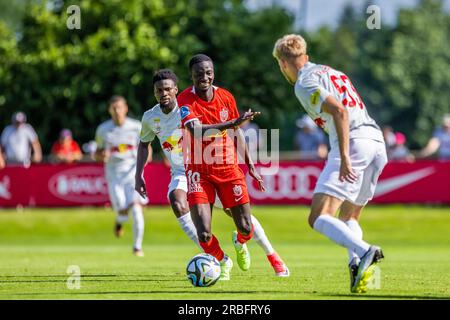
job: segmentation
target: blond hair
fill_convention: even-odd
[[[293,34],[288,34],[277,40],[274,46],[273,52],[273,56],[277,59],[289,59],[297,57],[306,54],[307,44],[303,37],[299,35]]]

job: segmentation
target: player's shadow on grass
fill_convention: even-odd
[[[327,293],[329,294],[324,293],[323,296],[327,296],[343,298],[354,299],[366,299],[364,300],[371,299],[408,299],[431,300],[450,300],[450,297],[437,296],[425,295],[427,296],[413,295],[406,295],[384,294],[341,294]]]
[[[59,277],[66,278],[70,275],[63,275],[60,274],[56,275],[0,275],[0,281],[1,279],[2,278],[46,278]],[[113,274],[109,275],[105,274],[97,275],[93,274],[95,275],[81,275],[81,277],[115,277],[120,275],[115,275]]]
[[[275,294],[279,294],[283,292],[281,291],[242,291],[232,291],[210,290],[198,292],[186,290],[184,291],[160,290],[148,291],[115,291],[93,292],[78,292],[78,290],[72,290],[69,292],[49,292],[27,293],[16,293],[12,294],[10,293],[0,294],[0,296],[4,295],[13,296],[49,296],[54,295],[58,296],[65,295],[111,295],[119,294],[140,295],[146,294],[150,295],[157,294],[179,294],[190,295],[210,293],[213,294],[259,294],[263,293],[268,294],[272,293]]]
[[[80,281],[83,282],[184,282],[187,280],[180,275],[179,279],[174,279],[172,275],[154,275],[156,274],[149,275],[119,274],[88,274],[80,276]],[[0,275],[0,284],[23,283],[64,283],[70,275],[63,275],[60,274],[56,275]]]
[[[183,279],[176,280],[172,279],[85,279],[81,276],[81,282],[184,282],[187,280]],[[63,279],[50,279],[42,280],[38,279],[34,280],[0,280],[0,284],[3,283],[64,283],[68,277],[67,276]]]

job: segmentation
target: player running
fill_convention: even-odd
[[[200,244],[205,252],[214,256],[220,261],[222,269],[221,280],[228,280],[233,263],[229,257],[222,250],[217,239],[211,232],[211,212],[217,194],[224,207],[230,209],[237,231],[233,232],[232,237],[237,256],[238,265],[244,271],[250,268],[250,256],[246,242],[252,238],[254,231],[254,226],[251,220],[251,213],[247,188],[244,175],[237,163],[237,156],[235,150],[237,143],[242,144],[243,136],[237,127],[260,113],[249,110],[239,117],[234,97],[227,90],[213,86],[214,76],[214,68],[212,60],[207,55],[199,54],[192,57],[189,64],[193,85],[182,92],[178,97],[182,126],[188,130],[184,136],[183,149],[185,160],[185,167],[188,180],[188,199],[194,224],[196,228]],[[264,189],[263,182],[252,163],[247,162],[250,176],[258,182],[260,189]],[[249,159],[248,151],[245,147],[245,160]],[[236,133],[239,139],[235,139]]]
[[[281,71],[289,83],[295,85],[295,94],[310,117],[329,134],[331,148],[326,165],[319,178],[314,192],[309,219],[310,226],[336,243],[348,249],[352,292],[366,292],[368,283],[374,271],[374,265],[384,256],[380,247],[373,246],[362,240],[362,230],[358,222],[362,209],[373,197],[378,178],[387,162],[386,149],[381,131],[375,121],[371,119],[364,104],[347,76],[341,72],[327,66],[311,63],[307,54],[305,41],[300,35],[285,35],[275,43],[273,55],[277,60]],[[340,207],[340,220],[334,217]]]
[[[171,181],[168,188],[168,197],[173,211],[182,229],[189,238],[201,249],[198,239],[196,229],[192,221],[187,198],[187,181],[184,166],[182,150],[182,135],[180,109],[178,108],[176,96],[178,92],[177,81],[176,75],[170,69],[163,69],[156,72],[153,78],[153,83],[155,98],[159,103],[149,110],[144,113],[142,120],[142,127],[138,151],[136,171],[136,189],[141,195],[146,197],[147,193],[143,173],[144,168],[148,154],[148,146],[157,136],[162,149],[171,166]],[[252,222],[255,228],[254,237],[257,242],[264,250],[277,276],[285,277],[289,276],[289,270],[272,247],[262,227],[257,219],[251,215]]]
[[[144,220],[142,210],[142,205],[147,203],[146,199],[142,198],[134,189],[134,178],[136,167],[137,150],[141,125],[139,121],[127,117],[128,106],[124,97],[120,96],[113,96],[108,102],[111,119],[99,125],[96,131],[96,141],[97,145],[96,156],[96,160],[105,164],[105,172],[110,200],[113,208],[117,214],[114,232],[118,238],[123,235],[123,223],[127,221],[129,211],[131,211],[133,219],[133,253],[137,256],[142,257],[144,253],[142,249],[142,244],[144,232]]]

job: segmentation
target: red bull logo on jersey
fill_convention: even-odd
[[[170,136],[167,140],[162,143],[162,149],[168,152],[176,151],[177,152],[181,152],[182,150],[182,135],[181,137],[177,136]]]

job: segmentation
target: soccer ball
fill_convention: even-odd
[[[205,253],[201,253],[193,257],[188,263],[186,268],[187,278],[191,282],[193,286],[200,287],[206,287],[214,285],[218,280],[221,273],[221,269],[219,261],[211,255]]]

